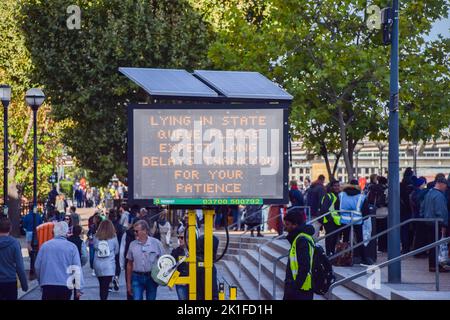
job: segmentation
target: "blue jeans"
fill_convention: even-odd
[[[150,276],[133,273],[132,276],[132,284],[133,296],[133,300],[143,300],[144,290],[146,293],[146,300],[155,300],[156,298],[157,289],[158,285]]]
[[[178,300],[188,300],[188,286],[186,285],[175,285],[178,298]]]
[[[89,256],[90,268],[93,269],[93,264],[95,256],[95,251],[94,246],[95,245],[91,244],[89,246]]]

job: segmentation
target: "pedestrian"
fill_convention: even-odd
[[[320,202],[323,197],[326,193],[326,190],[324,186],[325,179],[325,175],[319,175],[318,179],[311,184],[310,189],[307,194],[307,204],[310,208],[311,218],[313,219],[319,216]],[[315,230],[314,237],[318,239],[319,232],[322,224],[318,221],[316,221],[312,224]]]
[[[151,234],[156,238],[161,241],[162,245],[164,249],[164,253],[169,254],[171,251],[171,236],[172,228],[170,223],[167,219],[167,209],[164,209],[159,215],[159,216],[158,220],[154,222]],[[159,237],[156,235],[159,234]]]
[[[70,214],[69,212],[72,222],[72,223],[75,227],[75,225],[80,225],[81,221],[81,219],[80,215],[76,212],[76,208],[75,206],[71,206],[70,209]]]
[[[130,295],[132,295],[134,300],[143,300],[144,290],[146,294],[146,300],[155,300],[156,298],[158,284],[152,279],[151,274],[152,269],[157,262],[160,256],[164,255],[164,250],[160,241],[154,238],[149,236],[150,227],[146,221],[139,220],[133,226],[137,239],[131,242],[126,258],[128,259],[127,268],[127,290]]]
[[[134,229],[132,224],[130,224],[128,230],[126,230],[122,236],[122,238],[120,242],[119,261],[120,265],[120,269],[125,272],[125,279],[128,279],[128,270],[126,266],[127,266],[128,262],[127,256],[130,245],[132,241],[136,240]],[[127,291],[127,300],[133,300],[133,296]]]
[[[424,218],[431,219],[435,219],[439,218],[444,220],[439,223],[440,230],[438,235],[439,239],[435,239],[435,226],[434,222],[429,222],[425,223],[425,232],[427,244],[432,243],[438,240],[446,234],[448,226],[448,214],[447,201],[445,195],[448,186],[445,177],[439,176],[434,180],[434,187],[427,192],[421,205],[421,214]],[[429,267],[430,272],[436,272],[435,257],[435,248],[433,248],[428,251]],[[439,272],[448,272],[443,267],[439,266]]]
[[[254,231],[256,228],[257,232],[257,236],[259,237],[263,237],[264,236],[260,233],[261,231],[262,217],[262,205],[248,205],[250,206],[246,206],[245,223],[247,226],[251,231],[251,237],[254,237]]]
[[[120,219],[117,214],[117,211],[114,209],[110,209],[110,212],[108,217],[111,222],[113,223],[119,245],[119,249],[122,239],[122,237],[126,229],[125,230],[121,223],[120,225]],[[119,291],[119,277],[121,272],[120,263],[120,257],[119,252],[118,252],[115,257],[116,265],[116,269],[115,275],[112,281],[113,286],[115,291]]]
[[[409,167],[405,169],[402,181],[400,184],[400,217],[401,223],[412,218],[412,214],[409,199],[411,194],[414,189],[414,181],[418,178],[413,175],[413,169]],[[408,223],[400,227],[401,233],[401,242],[402,248],[401,253],[404,254],[409,253],[412,241],[412,223]]]
[[[284,294],[283,300],[313,300],[314,294],[312,288],[312,280],[311,276],[312,272],[312,262],[314,251],[314,240],[312,237],[315,231],[313,226],[306,224],[302,215],[288,213],[285,217],[284,221],[286,230],[288,232],[287,239],[291,245],[286,271]]]
[[[109,287],[116,272],[116,256],[119,252],[119,245],[114,226],[110,220],[103,220],[100,224],[94,237],[94,247],[95,251],[94,262],[94,270],[99,282],[100,290],[100,300],[107,300],[109,291]]]
[[[26,241],[27,245],[28,252],[31,259],[34,259],[36,252],[33,251],[33,248],[38,245],[37,234],[34,234],[34,227],[37,227],[43,223],[42,217],[38,212],[34,213],[34,207],[33,203],[29,203],[29,213],[23,218],[22,225],[25,230]],[[29,275],[34,278],[34,275],[31,270]]]
[[[328,184],[327,189],[327,194],[323,197],[321,201],[321,205],[319,215],[322,215],[329,212],[329,215],[325,216],[322,220],[327,236],[341,227],[341,219],[340,215],[338,211],[340,207],[340,201],[339,197],[340,189],[340,181],[334,180]],[[335,253],[335,248],[339,238],[339,232],[327,237],[325,240],[326,251],[326,255],[329,256]]]
[[[87,263],[88,259],[88,255],[86,247],[86,245],[81,238],[82,230],[82,226],[78,225],[73,227],[73,233],[69,238],[68,236],[67,240],[76,245],[80,258],[81,265],[82,267]],[[79,297],[77,297],[75,289],[74,290],[74,300],[79,300]]]
[[[84,282],[81,266],[80,256],[77,247],[72,243],[67,240],[67,235],[69,227],[65,221],[55,223],[54,228],[54,238],[44,243],[39,250],[35,264],[36,273],[40,285],[42,289],[42,300],[70,300],[71,295],[74,288],[76,289],[75,295],[78,300],[81,295]],[[73,288],[69,285],[75,281]]]
[[[427,182],[425,177],[420,177],[415,180],[414,190],[411,192],[409,200],[410,206],[411,208],[412,218],[423,218],[420,211],[420,207],[425,195],[429,190],[425,188]],[[425,235],[424,222],[421,221],[413,222],[412,246],[414,250],[418,249],[426,245]],[[423,252],[414,256],[418,258],[427,256],[427,252]]]
[[[186,258],[186,247],[185,243],[184,234],[178,234],[178,247],[172,250],[171,254],[175,259],[178,263],[182,260]],[[176,289],[178,300],[188,300],[188,285],[176,285]],[[179,271],[181,277],[187,277],[189,273],[188,270],[187,262],[183,262],[177,267],[177,271]]]
[[[66,213],[65,210],[65,203],[62,194],[61,194],[57,196],[56,201],[56,208],[59,217],[64,217]]]
[[[355,233],[357,243],[363,242],[363,217],[369,214],[369,206],[365,195],[361,191],[357,180],[355,179],[348,185],[343,186],[343,191],[339,193],[341,224],[346,225],[353,223],[354,235]],[[369,256],[366,246],[360,246],[354,249],[354,253],[355,257],[353,259],[354,263],[360,263],[371,265],[374,263],[373,257]],[[350,244],[350,239],[351,227],[347,227],[343,232],[345,242]]]
[[[303,195],[299,190],[297,181],[293,180],[290,183],[291,189],[290,187],[289,194],[289,199],[291,203],[291,207],[301,206],[302,207],[305,205]]]
[[[126,231],[127,230],[128,230],[130,223],[130,214],[128,211],[128,207],[126,204],[122,204],[120,207],[119,211],[120,213],[120,223]]]
[[[21,287],[24,292],[28,291],[28,284],[24,268],[24,264],[19,241],[10,236],[11,226],[11,222],[7,217],[2,217],[0,220],[0,300],[17,300],[18,293],[17,282],[17,276],[19,279]]]
[[[73,232],[73,224],[72,219],[70,215],[66,215],[64,219],[64,221],[68,224],[68,228],[69,227],[67,236],[69,237],[72,236]]]
[[[282,212],[283,206],[277,205],[271,205],[269,210],[268,221],[268,227],[269,231],[273,232],[277,232],[280,236],[283,232],[283,227]]]
[[[387,217],[387,211],[388,201],[387,197],[388,185],[388,181],[386,177],[382,176],[378,176],[377,179],[378,183],[377,185],[382,193],[380,202],[377,203],[382,203],[381,208],[384,208],[385,216]],[[378,247],[378,251],[383,252],[387,252],[387,235],[385,234],[378,237],[377,245]],[[376,221],[376,229],[378,233],[382,232],[387,230],[387,218],[379,217]]]

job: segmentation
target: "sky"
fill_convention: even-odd
[[[440,34],[446,38],[450,38],[450,30],[449,32],[450,24],[450,15],[449,18],[438,21],[434,24],[431,31],[429,35],[424,38],[427,40],[433,40],[437,39],[437,35]]]

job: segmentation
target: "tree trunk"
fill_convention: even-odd
[[[323,144],[321,147],[321,154],[324,159],[326,167],[328,173],[329,181],[331,181],[333,177],[333,175],[331,171],[331,167],[329,161],[327,149],[325,145]]]
[[[352,165],[350,161],[349,152],[350,150],[347,149],[347,142],[346,125],[343,118],[343,113],[342,108],[339,104],[338,109],[338,118],[339,122],[340,140],[341,145],[342,153],[348,176],[348,181],[352,180],[354,176],[354,173]]]
[[[336,174],[336,173],[340,158],[342,154],[342,150],[339,154],[335,154],[335,162],[333,167],[332,176],[334,179]]]
[[[15,237],[20,237],[20,230],[21,208],[21,197],[17,187],[17,185],[14,179],[9,178],[10,182],[9,181],[8,189],[9,203],[8,212],[12,225],[11,235]]]

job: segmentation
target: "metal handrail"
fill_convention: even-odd
[[[271,206],[269,205],[265,205],[267,206],[263,206],[260,210],[254,212],[252,215],[263,211],[265,209]],[[226,227],[230,228],[229,229],[233,227],[237,226],[241,223],[239,222],[240,221],[236,222]],[[240,217],[237,218],[240,219]]]
[[[242,248],[241,243],[242,245],[242,237],[249,231],[268,222],[277,218],[279,218],[279,216],[278,215],[271,218],[269,218],[265,221],[261,223],[256,226],[252,227],[252,228],[245,231],[241,234],[239,236],[239,279],[241,276],[241,259],[242,253],[241,255]],[[300,206],[294,206],[296,207],[291,207],[287,209],[287,213],[288,212],[294,209],[300,208]],[[260,211],[262,211],[261,209]]]
[[[286,237],[286,234],[283,233],[283,234],[273,238],[258,246],[258,298],[261,299],[261,248],[266,245],[278,239],[281,239]]]
[[[405,254],[384,262],[378,265],[371,266],[367,270],[359,272],[349,277],[343,279],[332,284],[327,292],[326,297],[331,300],[333,299],[332,292],[334,288],[348,282],[356,279],[367,274],[376,270],[392,264],[415,255],[422,252],[429,250],[433,248],[437,248],[442,244],[450,242],[450,236],[437,241],[433,243]],[[437,274],[439,274],[438,256],[436,254],[436,266]],[[439,291],[439,278],[436,278],[436,291]]]
[[[380,236],[385,234],[396,228],[406,224],[410,222],[435,222],[435,239],[437,240],[439,236],[438,233],[438,223],[444,220],[441,218],[412,218],[394,226],[373,236],[369,239],[361,242],[355,245],[353,245],[346,249],[340,252],[329,257],[329,261],[341,255],[353,250],[355,248],[360,246],[366,242],[369,242],[379,237]],[[274,285],[273,294],[274,298],[276,294],[276,268],[278,261],[288,256],[290,254],[284,254],[286,255],[281,255],[274,261],[273,266],[274,264],[273,271],[274,269],[273,278],[273,287]],[[439,271],[437,267],[435,278],[436,276],[437,292],[439,289]],[[438,249],[436,246],[436,267],[438,264]],[[364,217],[362,219],[376,216],[377,215],[369,215]],[[320,237],[318,241],[326,238],[328,236],[326,235],[321,238]],[[354,222],[352,219],[352,223],[359,222],[359,220]],[[337,229],[341,231],[345,228],[343,228]],[[350,224],[345,226],[346,229]],[[332,236],[332,233],[328,234]]]
[[[383,231],[373,236],[367,240],[361,242],[356,244],[351,243],[351,244],[350,248],[348,248],[333,255],[329,257],[329,260],[332,260],[356,248],[362,245],[367,242],[369,242],[377,238],[382,235],[386,234],[395,229],[411,222],[435,222],[435,226],[437,231],[438,223],[438,222],[442,222],[444,220],[441,218],[412,218],[402,222]]]
[[[278,262],[282,259],[288,257],[288,254],[284,255],[279,256],[274,262],[273,265],[273,272],[274,276],[273,283],[273,288],[272,299],[275,300],[276,300],[276,270]]]

